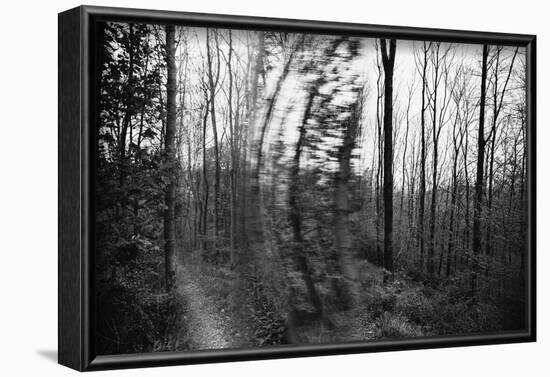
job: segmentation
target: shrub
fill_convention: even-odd
[[[185,334],[185,329],[180,328],[181,324],[178,320],[184,309],[184,305],[180,298],[167,294],[155,295],[145,290],[135,290],[131,287],[113,284],[110,288],[105,288],[98,298],[97,331],[98,336],[97,341],[98,351],[102,354],[107,354],[141,352],[148,352],[161,349],[167,351],[181,349],[185,344],[182,334]],[[170,334],[179,334],[174,337]]]
[[[285,324],[281,314],[277,310],[275,306],[266,293],[263,284],[256,280],[252,282],[253,299],[251,316],[255,330],[254,335],[260,346],[281,344],[283,340],[285,329]]]
[[[433,325],[435,330],[441,334],[458,334],[465,333],[486,332],[495,331],[501,328],[499,312],[497,308],[493,305],[479,302],[474,304],[467,301],[463,301],[452,304],[441,300],[438,304],[434,304],[435,311],[434,316],[435,321]]]
[[[401,293],[397,298],[396,303],[396,311],[407,318],[412,322],[419,325],[428,325],[434,320],[434,310],[433,303],[424,295],[420,289],[415,289]]]
[[[395,294],[391,288],[380,286],[374,286],[367,292],[366,297],[366,308],[372,317],[373,318],[377,318],[381,316],[384,312],[393,312],[395,308],[396,298]]]
[[[405,316],[398,314],[394,314],[386,312],[381,316],[380,316],[376,322],[377,331],[375,335],[379,338],[405,338],[422,336],[423,334],[420,328],[410,323]]]

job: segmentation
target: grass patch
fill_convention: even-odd
[[[409,320],[404,316],[400,314],[385,312],[376,320],[376,337],[384,339],[391,338],[409,338],[420,337],[425,335],[420,327],[409,322]]]

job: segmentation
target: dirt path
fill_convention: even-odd
[[[219,313],[214,304],[198,283],[195,273],[192,269],[180,266],[177,272],[177,292],[185,298],[187,312],[182,320],[186,321],[186,326],[190,340],[190,346],[192,350],[217,349],[227,348],[231,346],[225,334],[223,317]]]

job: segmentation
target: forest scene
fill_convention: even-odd
[[[113,354],[320,344],[520,331],[526,328],[526,280],[528,241],[526,54],[525,47],[369,38],[364,37],[113,22],[97,23],[95,144],[94,331],[96,354]]]

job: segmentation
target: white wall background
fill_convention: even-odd
[[[55,364],[57,340],[57,13],[78,5],[77,1],[59,0],[55,2],[10,0],[3,2],[0,39],[0,332],[0,374],[4,376],[57,376],[74,375],[73,371]],[[545,57],[550,48],[550,29],[545,1],[473,0],[413,0],[364,1],[352,0],[317,1],[281,0],[268,1],[248,0],[154,1],[136,0],[96,1],[88,0],[88,4],[187,11],[428,27],[538,34],[538,141],[537,145],[538,203],[538,343],[370,354],[146,369],[126,371],[102,372],[93,375],[152,376],[198,375],[203,376],[289,376],[294,375],[327,376],[364,375],[387,376],[494,376],[547,375],[550,346],[549,307],[548,291],[550,260],[546,252],[550,245],[547,229],[550,223],[545,214],[550,211],[550,198],[545,189],[550,186],[550,175],[546,171],[550,158],[550,148],[544,146],[550,139],[550,129],[545,126],[545,106],[550,100],[547,88],[550,84]]]

